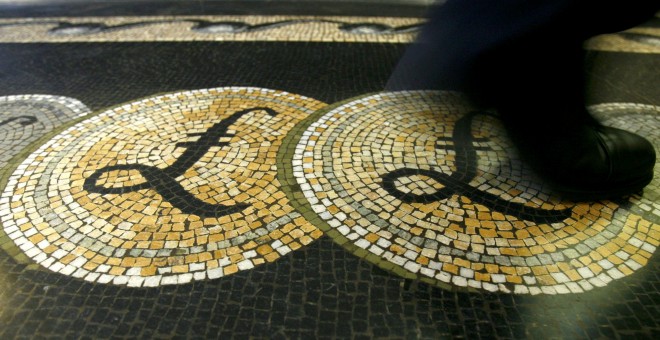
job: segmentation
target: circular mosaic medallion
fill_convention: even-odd
[[[305,216],[357,255],[406,277],[416,278],[445,287],[459,287],[525,294],[550,294],[583,292],[631,274],[646,264],[658,245],[660,215],[657,206],[637,196],[619,202],[609,201],[576,203],[551,195],[541,182],[520,162],[495,115],[474,109],[457,93],[420,91],[383,93],[363,97],[324,109],[306,121],[292,139],[298,143],[291,157],[293,168],[292,176],[299,184],[303,197],[295,203]]]
[[[316,100],[280,91],[254,88],[220,88],[166,94],[116,107],[70,127],[33,152],[12,174],[0,201],[0,217],[6,233],[32,259],[50,270],[96,282],[144,286],[181,283],[226,275],[272,261],[319,238],[322,233],[292,208],[277,179],[276,155],[287,132],[298,122],[325,105]]]
[[[66,97],[45,95],[15,95],[0,97],[0,144],[0,168],[6,166],[10,159],[16,155],[31,143],[60,125],[91,112],[81,101]]]

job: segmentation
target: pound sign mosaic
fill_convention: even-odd
[[[187,91],[161,95],[121,105],[96,114],[63,130],[30,154],[10,177],[0,203],[0,217],[5,234],[33,261],[52,271],[93,282],[142,287],[148,287],[219,278],[271,262],[318,239],[323,234],[291,206],[277,178],[279,169],[276,157],[286,134],[301,120],[326,105],[320,101],[287,92],[257,88],[231,87]]]
[[[39,95],[14,95],[10,96],[0,96],[0,141],[2,141],[0,148],[0,168],[4,167],[11,159],[31,143],[49,132],[54,128],[69,121],[88,114],[90,110],[81,102],[75,99],[61,96]]]
[[[290,137],[297,145],[291,156],[293,168],[291,177],[298,183],[303,197],[294,200],[298,209],[330,237],[356,255],[378,266],[408,278],[419,280],[450,289],[462,288],[521,294],[555,294],[584,292],[607,284],[644,266],[659,244],[655,235],[660,227],[651,215],[622,202],[571,202],[552,195],[542,182],[522,163],[497,116],[481,111],[458,93],[438,91],[401,91],[367,95],[333,105],[317,113],[301,131]]]
[[[188,214],[193,214],[203,217],[218,217],[241,211],[250,205],[246,204],[237,204],[230,206],[219,204],[210,204],[198,199],[187,191],[177,182],[176,178],[182,175],[214,146],[224,147],[230,143],[218,141],[222,138],[235,136],[228,133],[228,128],[246,114],[259,111],[263,111],[272,116],[276,116],[278,112],[266,107],[258,107],[238,111],[222,121],[215,124],[204,133],[187,134],[191,137],[199,137],[196,141],[176,143],[177,147],[185,148],[185,152],[171,165],[163,169],[148,165],[132,164],[124,164],[108,166],[98,170],[85,180],[84,189],[92,193],[109,194],[120,194],[145,189],[154,189],[175,207]],[[122,171],[137,170],[147,181],[126,187],[108,187],[96,185],[100,177],[112,171]]]
[[[450,141],[454,144],[453,150],[456,154],[455,165],[455,170],[450,176],[434,170],[403,168],[392,171],[382,176],[382,185],[387,192],[406,203],[425,202],[436,200],[443,200],[455,195],[460,195],[469,197],[471,201],[481,204],[493,210],[525,220],[529,220],[539,223],[556,223],[571,217],[571,209],[567,208],[558,210],[537,208],[505,200],[496,195],[476,189],[469,184],[477,175],[477,153],[472,141],[471,125],[474,117],[479,114],[489,114],[476,111],[467,114],[457,121]],[[438,190],[434,193],[420,194],[402,192],[396,185],[396,180],[413,175],[421,175],[426,176],[444,184],[444,188]]]
[[[32,116],[27,116],[23,115],[23,116],[12,117],[5,120],[0,121],[0,126],[6,125],[14,121],[18,121],[19,124],[23,126],[31,125],[37,121],[36,117]]]
[[[35,146],[22,162],[13,162],[0,201],[0,222],[11,253],[23,254],[47,270],[97,283],[147,287],[218,278],[273,261],[318,239],[324,233],[355,255],[402,276],[451,289],[461,288],[521,294],[554,294],[579,293],[607,285],[644,267],[659,245],[656,182],[652,183],[645,194],[616,201],[572,202],[553,196],[516,156],[496,116],[476,109],[458,93],[426,91],[397,92],[369,95],[328,106],[313,99],[277,90],[234,87],[180,92],[152,97],[112,108],[63,127],[40,146]],[[634,116],[621,119],[638,127],[657,145],[657,134],[647,122],[657,118],[657,108],[644,117],[634,106]],[[17,118],[8,123],[27,130],[42,124],[42,116],[36,122]],[[6,97],[13,117],[18,117],[23,101]]]

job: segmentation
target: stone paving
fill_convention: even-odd
[[[45,15],[0,17],[0,132],[3,138],[0,159],[0,326],[1,338],[449,338],[652,338],[658,331],[658,262],[655,252],[660,240],[660,172],[644,191],[613,201],[573,202],[555,194],[518,159],[499,122],[497,113],[474,108],[460,93],[437,91],[382,92],[389,71],[424,21],[421,16],[299,15],[163,14],[154,9],[153,15]],[[632,71],[657,64],[657,20],[627,32],[598,37],[585,44],[598,70],[606,70],[609,61],[625,57],[627,74],[638,78],[614,79],[606,71],[593,74],[624,94],[592,93],[589,109],[602,122],[644,135],[660,150],[660,95],[654,96],[654,76]]]

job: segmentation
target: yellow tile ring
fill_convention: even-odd
[[[518,159],[495,114],[474,109],[460,94],[449,92],[417,91],[372,94],[356,98],[324,108],[301,123],[284,141],[297,144],[289,156],[293,172],[279,174],[299,184],[300,194],[293,195],[292,203],[308,219],[356,255],[403,276],[417,279],[444,287],[524,294],[555,294],[584,292],[632,274],[646,264],[658,246],[660,214],[658,199],[658,175],[642,196],[633,195],[619,201],[573,202],[554,196]],[[658,108],[654,107],[632,119],[624,119],[621,127],[638,132],[659,145]],[[597,107],[598,112],[612,107]]]
[[[291,206],[278,181],[276,156],[288,131],[304,118],[325,106],[323,102],[286,92],[259,88],[232,87],[189,91],[161,95],[118,106],[81,121],[62,131],[30,154],[10,175],[0,201],[0,218],[4,232],[27,256],[49,270],[95,282],[134,286],[155,286],[216,278],[270,262],[317,239],[323,234]]]

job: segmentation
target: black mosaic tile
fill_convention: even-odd
[[[0,95],[35,93],[46,93],[65,96],[71,95],[95,110],[161,92],[229,86],[250,86],[278,89],[308,96],[326,102],[333,102],[353,96],[357,93],[381,91],[390,71],[406,46],[399,44],[379,44],[287,43],[255,42],[239,43],[233,42],[211,43],[107,43],[99,44],[89,43],[39,44],[0,44],[0,52],[4,57],[0,62],[3,84]],[[342,55],[349,63],[336,62],[337,55]],[[316,79],[312,83],[300,81],[304,79]]]

